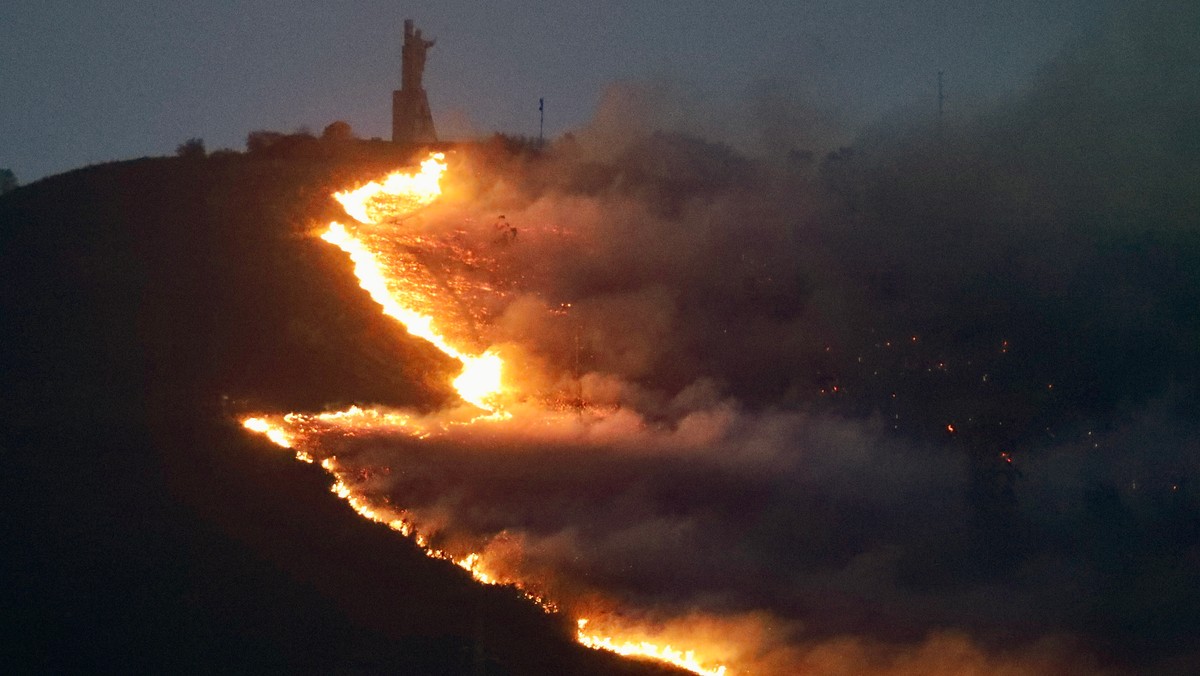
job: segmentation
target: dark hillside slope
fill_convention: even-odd
[[[662,673],[657,669],[577,647],[561,618],[548,617],[503,589],[479,588],[459,569],[430,559],[383,527],[365,522],[328,491],[328,477],[240,430],[232,413],[247,406],[275,409],[311,409],[360,401],[432,407],[449,395],[440,384],[453,365],[382,317],[356,285],[340,253],[312,237],[311,229],[333,216],[328,195],[334,188],[382,169],[381,163],[311,158],[301,161],[237,155],[196,160],[148,159],[87,168],[37,182],[0,198],[0,371],[4,378],[0,412],[0,457],[3,461],[2,651],[7,671],[238,671],[440,673]]]

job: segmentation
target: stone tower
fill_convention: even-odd
[[[415,31],[411,18],[404,21],[404,40],[402,52],[402,85],[400,90],[393,91],[392,120],[392,141],[396,143],[417,144],[436,142],[437,138],[427,97],[422,85],[422,79],[427,50],[434,45],[435,40],[425,40],[419,29]]]

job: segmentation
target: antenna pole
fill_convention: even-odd
[[[938,74],[938,130],[940,135],[942,131],[944,112],[944,100],[943,71],[939,69]]]
[[[544,141],[544,98],[539,98],[539,147],[543,145]]]

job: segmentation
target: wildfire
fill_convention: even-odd
[[[350,256],[360,285],[383,309],[383,313],[401,322],[410,334],[422,338],[462,364],[464,369],[452,383],[462,399],[493,414],[497,412],[497,399],[502,390],[502,359],[491,350],[479,355],[471,355],[453,346],[436,327],[434,318],[405,303],[404,294],[394,293],[385,269],[377,255],[364,241],[352,234],[341,223],[333,222],[321,236],[323,240],[337,246]],[[377,217],[401,217],[433,202],[440,194],[439,180],[445,169],[444,156],[439,153],[426,160],[417,174],[392,173],[382,183],[372,182],[355,190],[334,194],[348,214],[365,225],[378,225]]]
[[[359,515],[371,521],[385,525],[404,536],[410,538],[431,558],[448,561],[467,571],[478,582],[489,585],[509,585],[519,590],[524,596],[547,612],[558,612],[558,605],[536,593],[524,582],[489,571],[488,563],[481,553],[471,552],[463,556],[456,556],[447,551],[431,546],[428,536],[420,531],[407,513],[390,507],[376,505],[364,495],[354,490],[351,478],[338,463],[335,456],[327,456],[318,464],[335,478],[329,490],[346,502]],[[409,416],[353,406],[345,411],[325,413],[314,416],[292,413],[283,416],[281,422],[274,422],[263,417],[248,417],[241,422],[244,428],[262,434],[278,446],[293,450],[297,459],[310,464],[316,461],[308,452],[295,448],[296,439],[305,440],[309,434],[319,433],[318,426],[340,429],[349,434],[366,430],[413,431],[418,438],[425,436],[420,427],[411,425],[412,420]]]
[[[721,665],[710,667],[703,664],[692,650],[678,650],[669,645],[659,645],[644,640],[634,641],[587,633],[586,628],[590,620],[581,617],[577,622],[576,638],[578,642],[590,648],[609,651],[625,656],[645,658],[665,662],[703,676],[724,676],[727,667]]]
[[[269,424],[264,418],[252,417],[244,420],[243,425],[246,429],[266,435],[270,441],[284,448],[292,448],[292,442],[288,434],[283,428]]]
[[[440,180],[446,169],[443,153],[435,153],[422,162],[420,171],[414,174],[395,172],[386,177],[382,183],[373,181],[353,190],[335,193],[333,198],[341,203],[347,214],[364,224],[375,224],[385,218],[400,218],[434,202],[441,195]]]
[[[338,222],[331,222],[320,238],[340,248],[351,258],[359,284],[387,315],[402,323],[409,333],[425,340],[462,364],[462,370],[452,383],[462,400],[490,413],[465,422],[438,422],[401,413],[351,407],[347,410],[314,414],[294,413],[245,417],[242,421],[243,428],[263,435],[277,446],[291,450],[299,461],[313,463],[322,455],[319,465],[335,479],[330,489],[363,518],[385,525],[415,542],[427,556],[456,564],[483,585],[510,585],[548,613],[559,612],[559,605],[536,592],[536,585],[498,572],[480,551],[457,556],[431,545],[429,534],[421,532],[411,514],[386,504],[378,504],[355,487],[357,480],[318,444],[322,434],[339,433],[348,437],[364,432],[402,433],[421,440],[453,425],[469,424],[485,419],[502,422],[512,417],[500,408],[504,365],[499,355],[490,349],[476,354],[454,345],[439,327],[436,318],[420,309],[428,305],[393,275],[400,273],[386,266],[380,251],[373,249],[368,240]],[[369,228],[389,225],[434,202],[441,194],[440,179],[447,167],[440,152],[424,160],[418,173],[395,172],[381,181],[333,195],[350,217]],[[693,652],[634,638],[603,635],[584,631],[590,620],[578,618],[576,640],[585,647],[667,663],[706,676],[724,676],[727,667],[708,665]]]

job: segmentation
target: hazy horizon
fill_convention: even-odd
[[[393,4],[374,0],[338,13],[312,3],[262,2],[197,6],[139,1],[113,6],[56,2],[20,5],[0,29],[0,54],[6,63],[5,106],[0,111],[0,167],[12,169],[22,184],[83,165],[150,155],[168,155],[187,138],[202,138],[209,149],[242,149],[247,132],[262,129],[291,132],[303,127],[318,133],[329,121],[346,120],[362,138],[389,137],[390,91],[399,85],[401,26],[406,17],[438,42],[429,55],[425,83],[441,138],[453,140],[494,133],[537,136],[539,97],[546,100],[546,134],[551,138],[587,124],[613,84],[641,82],[683,94],[736,136],[755,133],[736,117],[767,90],[823,111],[850,132],[887,114],[935,114],[937,71],[945,71],[947,116],[970,117],[984,102],[1021,88],[1066,42],[1090,31],[1104,11],[1085,2],[949,3],[931,0],[890,3],[873,2],[760,3],[746,9],[721,3],[623,3],[612,6],[570,3],[535,9],[518,3],[480,8],[466,2]]]

